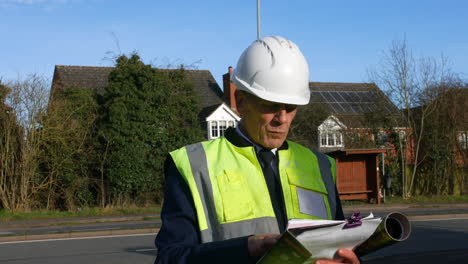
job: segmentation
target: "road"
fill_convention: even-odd
[[[39,263],[62,264],[101,263],[117,264],[154,263],[156,251],[154,244],[155,234],[141,235],[115,236],[72,239],[65,239],[34,241],[7,243],[0,243],[0,263],[4,264],[9,263],[13,263],[17,264],[22,263],[26,264]]]
[[[453,263],[468,263],[468,219],[464,218],[453,218],[451,219],[437,219],[412,221],[412,233],[408,240],[380,250],[363,258],[366,264],[387,264],[425,263],[423,264],[442,263],[446,264]]]
[[[156,251],[153,245],[155,234],[136,235],[78,239],[0,243],[0,263],[70,263],[74,264],[83,263],[153,263]],[[364,257],[365,263],[374,264],[391,264],[422,263],[429,264],[441,262],[445,264],[454,263],[467,263],[468,255],[468,219],[458,218],[450,219],[436,219],[412,221],[412,233],[409,239],[403,243],[397,244]]]

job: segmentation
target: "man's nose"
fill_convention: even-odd
[[[285,106],[283,105],[278,111],[276,114],[276,115],[278,122],[283,123],[287,122],[287,112]]]

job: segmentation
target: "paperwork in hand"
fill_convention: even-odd
[[[371,214],[363,219],[359,218],[350,222],[350,219],[341,221],[331,220],[315,220],[293,219],[288,222],[287,231],[282,234],[279,240],[270,251],[265,254],[257,263],[265,264],[286,263],[312,263],[317,259],[337,259],[336,252],[338,248],[346,248],[354,250],[357,254],[361,256],[396,242],[405,240],[409,236],[410,230],[409,222],[405,216],[399,213],[391,213],[383,218],[375,217]]]

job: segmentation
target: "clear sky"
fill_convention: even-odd
[[[230,65],[234,66],[240,54],[256,37],[256,0],[223,1],[219,0],[143,0],[129,1],[119,0],[0,0],[0,78],[12,79],[32,73],[38,73],[51,79],[55,65],[112,66],[108,52],[128,54],[136,50],[144,61],[159,66],[180,64],[195,65],[198,69],[209,70],[221,86],[221,77]],[[393,40],[401,40],[406,36],[407,43],[416,55],[439,57],[443,53],[452,63],[453,70],[467,77],[468,69],[468,0],[327,0],[261,0],[261,36],[280,35],[292,40],[299,45],[310,65],[310,81],[333,82],[364,82],[368,80],[366,70],[379,62],[383,53],[390,45]]]

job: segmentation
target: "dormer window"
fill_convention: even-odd
[[[325,120],[318,128],[319,132],[319,147],[344,147],[343,134],[341,131],[346,128],[336,117],[331,116]]]
[[[328,131],[319,131],[320,137],[320,147],[343,147],[343,136],[340,130],[330,130]]]
[[[209,140],[218,138],[224,136],[227,128],[231,127],[235,127],[240,120],[240,118],[228,107],[224,104],[222,104],[206,118],[207,126],[207,139]]]

